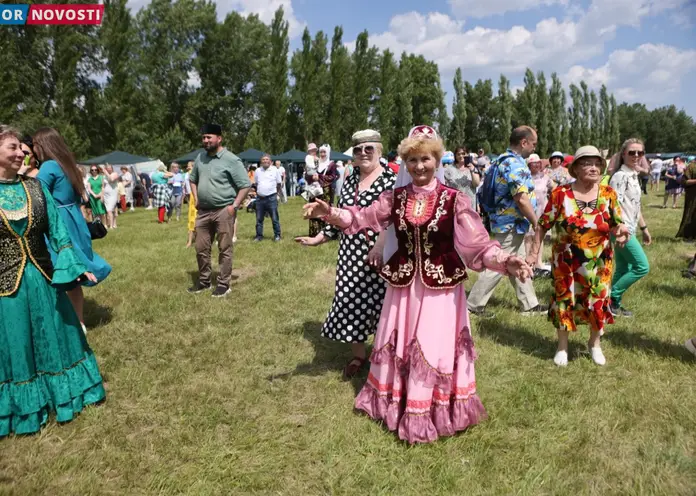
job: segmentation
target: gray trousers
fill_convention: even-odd
[[[480,275],[470,292],[468,299],[468,308],[474,310],[479,310],[484,308],[493,294],[494,290],[503,277],[503,274],[486,269]],[[508,276],[511,283],[515,289],[517,297],[524,311],[528,310],[537,306],[538,302],[535,292],[532,280],[530,279],[523,283],[512,276]],[[526,255],[524,240],[524,235],[520,234],[508,233],[500,234],[495,232],[494,239],[499,242],[503,250],[512,255],[516,255],[524,259]]]

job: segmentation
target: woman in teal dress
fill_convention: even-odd
[[[103,190],[105,181],[106,181],[104,176],[96,165],[92,165],[90,168],[90,175],[87,181],[90,208],[91,208],[93,216],[98,216],[103,225],[106,225],[106,210],[103,199]]]
[[[82,285],[92,286],[104,280],[111,273],[111,266],[93,251],[89,229],[80,209],[80,205],[83,199],[87,199],[82,173],[61,135],[53,128],[42,128],[37,131],[33,138],[35,151],[42,165],[37,177],[48,190],[57,204],[58,212],[66,227],[73,246],[81,263],[96,277],[96,281],[85,280],[81,284],[75,283],[61,288],[66,290],[84,329],[84,297]],[[51,259],[56,263],[57,253],[51,249]]]
[[[71,421],[85,406],[105,400],[105,393],[97,362],[80,328],[80,322],[66,294],[52,286],[88,279],[94,281],[94,277],[79,260],[51,195],[36,179],[18,176],[23,157],[16,131],[0,124],[0,438],[13,434],[29,434],[37,432],[53,413],[58,422]],[[46,242],[58,254],[53,264]]]

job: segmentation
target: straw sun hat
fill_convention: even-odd
[[[580,147],[575,153],[572,163],[568,167],[568,172],[572,177],[577,179],[577,175],[575,173],[575,165],[579,159],[587,157],[597,157],[603,162],[604,159],[599,151],[596,147],[588,145]]]

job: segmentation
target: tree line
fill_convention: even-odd
[[[124,0],[106,0],[103,26],[5,26],[0,32],[0,62],[6,69],[0,84],[0,121],[12,123],[28,133],[43,125],[58,127],[78,157],[96,156],[118,148],[142,155],[170,158],[199,147],[199,127],[205,121],[223,125],[227,146],[236,151],[252,147],[278,154],[290,148],[304,149],[309,141],[330,143],[335,149],[347,149],[352,132],[369,127],[381,130],[386,147],[392,151],[414,123],[436,126],[450,148],[460,145],[497,152],[505,149],[511,128],[523,124],[534,126],[539,134],[538,153],[547,157],[554,149],[569,152],[589,142],[614,153],[626,137],[643,137],[648,151],[696,151],[696,125],[690,116],[672,106],[649,110],[643,104],[619,104],[603,85],[597,93],[583,81],[566,89],[556,73],[550,75],[526,69],[523,87],[513,94],[508,77],[501,75],[495,88],[492,79],[469,82],[461,68],[454,74],[452,106],[448,108],[438,66],[422,56],[379,50],[370,44],[367,30],[358,35],[353,52],[346,47],[342,27],[335,27],[333,33],[317,32],[313,38],[305,28],[299,48],[290,56],[288,24],[281,6],[269,26],[256,15],[243,16],[233,11],[219,22],[214,4],[205,0],[154,0],[133,16]]]

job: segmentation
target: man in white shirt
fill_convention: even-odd
[[[652,190],[655,189],[659,192],[659,185],[662,171],[663,167],[663,161],[659,157],[651,162],[650,167],[650,191],[654,191]]]
[[[279,169],[271,166],[272,163],[270,155],[264,154],[261,160],[261,167],[257,168],[254,174],[254,182],[257,194],[256,209],[256,236],[255,241],[261,241],[263,238],[263,232],[264,220],[266,213],[270,214],[273,226],[275,241],[280,241],[281,237],[281,233],[278,210],[278,197],[282,188],[282,176]]]

